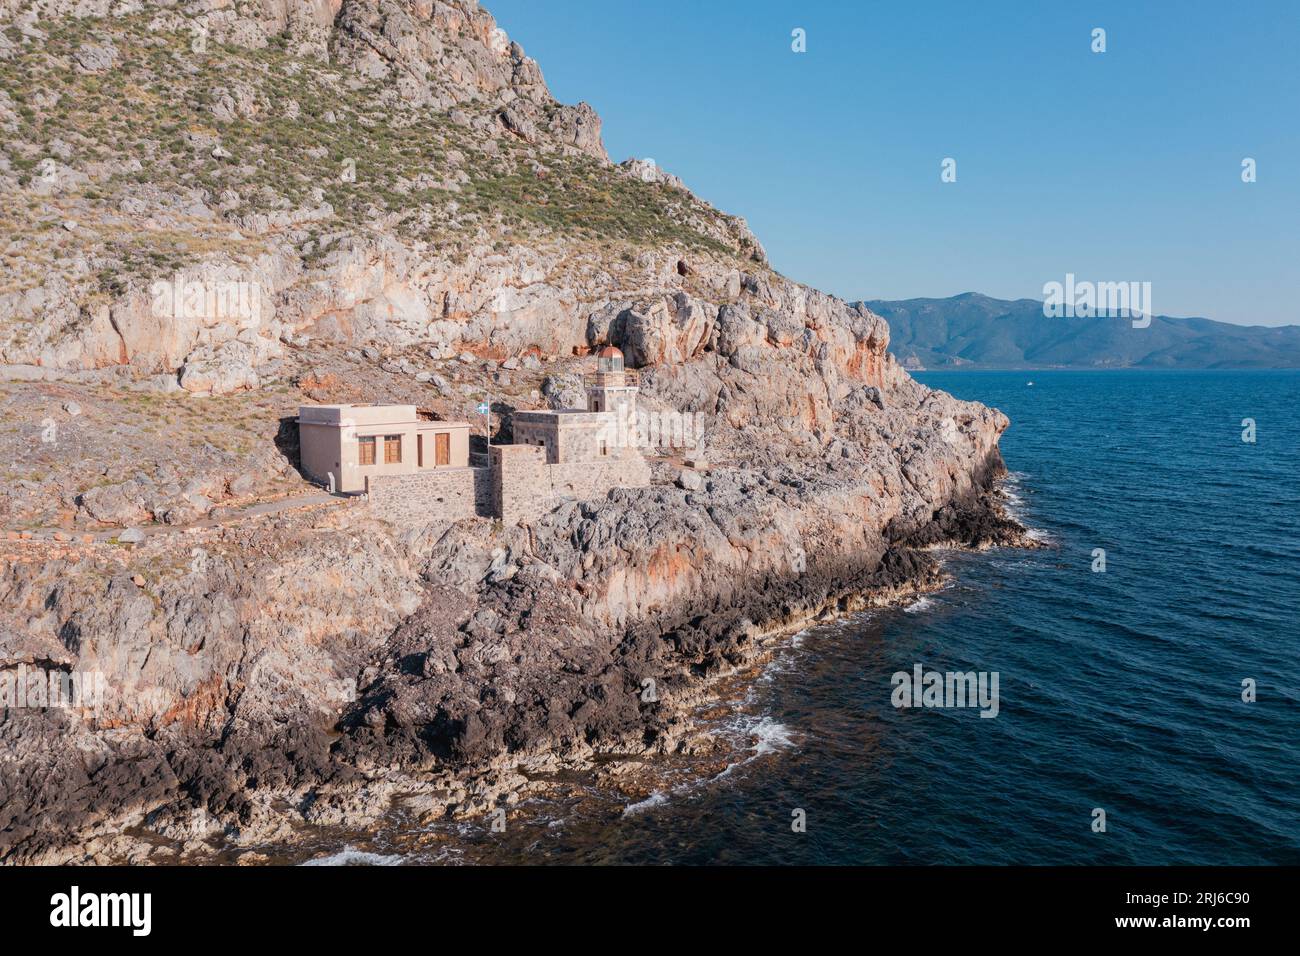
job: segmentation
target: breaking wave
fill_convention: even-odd
[[[301,866],[394,866],[401,865],[404,861],[404,857],[397,855],[385,855],[359,850],[346,845],[342,850],[324,857],[320,857],[304,862]]]

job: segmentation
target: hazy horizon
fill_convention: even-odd
[[[914,295],[895,298],[883,296],[871,296],[859,299],[846,299],[850,302],[904,302],[924,300],[940,301],[970,295],[975,295],[994,300],[1012,302],[1024,300],[1042,302],[1044,297],[1032,295],[1012,297],[993,295],[978,290],[969,289],[949,295]],[[1256,327],[1261,328],[1280,328],[1300,326],[1300,322],[1287,322],[1274,325],[1269,325],[1261,323],[1233,322],[1204,315],[1172,315],[1158,310],[1153,313],[1154,317],[1176,320],[1204,320],[1215,321],[1246,328]]]

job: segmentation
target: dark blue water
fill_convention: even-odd
[[[469,824],[455,837],[466,859],[500,862],[1234,864],[1300,862],[1300,422],[1300,372],[974,372],[919,374],[927,384],[1004,409],[1014,423],[1002,443],[1021,517],[1051,542],[1049,549],[950,555],[951,586],[906,610],[882,611],[803,633],[750,689],[742,731],[761,746],[723,776],[668,789],[629,815],[620,804],[542,805],[502,835]],[[997,671],[1001,712],[991,720],[972,709],[894,709],[889,677],[917,663],[942,671]],[[1256,420],[1256,443],[1242,442],[1242,419]],[[1106,811],[1106,833],[1092,832],[1094,807]],[[1257,701],[1242,701],[1242,680],[1257,682]],[[806,812],[806,833],[790,829],[795,809]],[[1096,547],[1106,551],[1106,572],[1092,571]]]

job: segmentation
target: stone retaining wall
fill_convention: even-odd
[[[603,499],[613,487],[644,487],[650,484],[650,467],[641,456],[628,458],[553,464],[546,464],[544,449],[535,445],[492,446],[492,491],[494,512],[508,525],[521,521],[531,521],[552,509],[564,499]]]
[[[467,467],[435,470],[406,475],[375,476],[368,478],[368,497],[371,510],[376,516],[399,524],[416,525],[434,521],[455,521],[478,516],[492,516],[491,478],[488,469]]]
[[[644,487],[650,484],[650,467],[642,457],[556,464],[546,464],[545,449],[537,446],[509,445],[491,447],[491,468],[456,468],[405,475],[372,476],[368,480],[368,499],[373,515],[398,524],[414,526],[435,521],[454,521],[476,517],[500,517],[506,525],[535,520],[566,499],[603,499],[613,487]]]
[[[549,478],[546,473],[546,453],[543,447],[524,445],[493,445],[491,449],[491,483],[494,513],[508,526],[520,521],[530,521],[547,511],[546,502],[551,499]]]

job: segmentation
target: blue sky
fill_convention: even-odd
[[[1270,326],[1300,320],[1300,2],[1222,3],[873,3],[857,0],[484,0],[503,28],[539,62],[553,93],[564,102],[588,101],[600,113],[611,158],[651,157],[711,203],[748,219],[779,272],[848,299],[942,296],[975,290],[1001,298],[1042,297],[1043,284],[1072,272],[1082,281],[1151,281],[1155,312]],[[791,30],[807,30],[807,53],[791,52]],[[940,182],[941,161],[956,159],[957,182]],[[1106,29],[1106,53],[1090,51],[1093,27]],[[1257,160],[1257,182],[1240,181],[1244,157]]]

